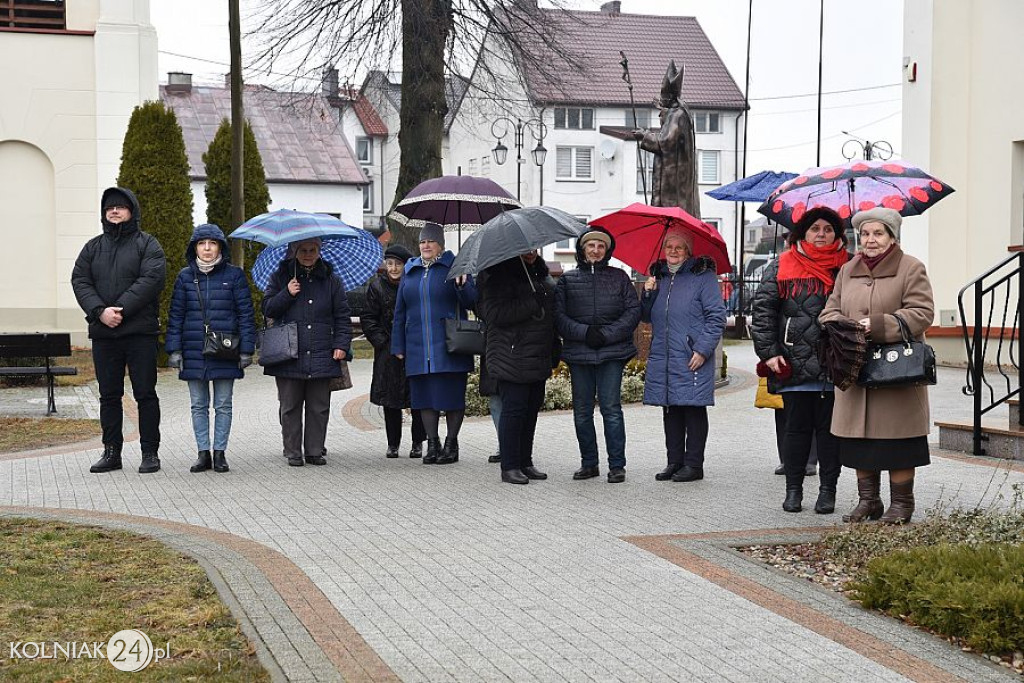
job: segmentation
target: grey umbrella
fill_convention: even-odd
[[[563,240],[577,238],[589,229],[584,223],[570,214],[552,207],[538,206],[506,211],[489,220],[478,230],[470,235],[460,248],[448,275],[449,279],[466,274],[477,274],[488,267],[527,252]]]

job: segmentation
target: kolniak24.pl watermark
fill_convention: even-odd
[[[69,661],[77,659],[106,659],[118,670],[132,672],[141,671],[152,663],[157,662],[170,656],[171,646],[169,641],[162,647],[155,647],[147,634],[139,630],[123,630],[116,633],[106,642],[17,641],[8,643],[8,657],[12,659],[29,660],[58,660]]]

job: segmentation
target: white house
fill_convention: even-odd
[[[148,0],[81,0],[69,3],[6,3],[0,22],[0,93],[0,198],[5,214],[0,236],[8,246],[15,244],[24,258],[11,258],[0,274],[0,331],[72,331],[75,343],[84,343],[86,325],[70,286],[70,272],[83,243],[100,232],[99,194],[116,181],[124,135],[133,107],[157,97],[157,38],[150,20]]]
[[[363,227],[364,189],[369,181],[356,159],[356,154],[343,132],[332,105],[321,93],[301,93],[276,91],[262,86],[246,85],[243,95],[244,113],[253,130],[263,163],[271,199],[270,210],[285,208],[331,214],[354,226]],[[164,103],[175,112],[183,132],[189,164],[194,204],[194,223],[206,222],[205,167],[202,158],[222,121],[230,118],[231,100],[229,87],[193,85],[189,74],[172,73],[166,86],[160,86],[160,96]]]
[[[902,248],[926,262],[934,290],[937,320],[928,335],[941,361],[965,361],[965,351],[958,314],[957,297],[960,288],[1016,251],[1024,250],[1024,68],[1024,46],[1017,35],[1024,24],[1024,5],[1017,0],[992,0],[968,2],[957,0],[906,0],[904,28],[903,157],[950,184],[956,191],[921,216],[906,219],[902,233]],[[1020,328],[1012,309],[1007,320],[996,318],[990,326]],[[975,310],[970,297],[964,304],[969,316]],[[1011,309],[1017,299],[1011,293]]]
[[[556,83],[531,69],[527,62],[510,57],[504,65],[492,63],[470,76],[471,87],[451,128],[448,167],[460,166],[471,175],[489,175],[528,204],[550,204],[587,220],[644,199],[644,184],[631,132],[634,128],[634,109],[622,74],[620,50],[628,57],[636,106],[636,127],[656,128],[659,124],[656,102],[670,59],[685,70],[683,96],[694,116],[702,219],[718,227],[733,253],[736,249],[737,205],[708,198],[704,192],[737,179],[742,163],[739,134],[745,109],[743,95],[694,17],[624,14],[619,2],[607,2],[599,12],[543,10],[557,26],[564,47],[580,55],[589,68],[584,74],[566,68],[563,80]],[[572,264],[574,244],[566,242],[549,249],[544,257]],[[507,161],[499,166],[493,152],[499,142],[508,149]],[[492,37],[484,51],[494,54],[502,49]],[[650,188],[651,156],[646,152],[643,160]],[[547,150],[542,165],[538,165],[537,147]]]

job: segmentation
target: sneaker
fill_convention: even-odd
[[[609,471],[607,475],[607,479],[608,483],[620,483],[624,482],[626,478],[625,471],[623,468],[614,468]]]
[[[143,453],[141,463],[138,470],[139,474],[155,473],[161,469],[160,461],[156,452],[152,453]]]

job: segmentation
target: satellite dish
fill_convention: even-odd
[[[617,145],[612,139],[605,139],[600,143],[599,152],[602,158],[606,160],[610,160],[614,158],[617,150]]]

